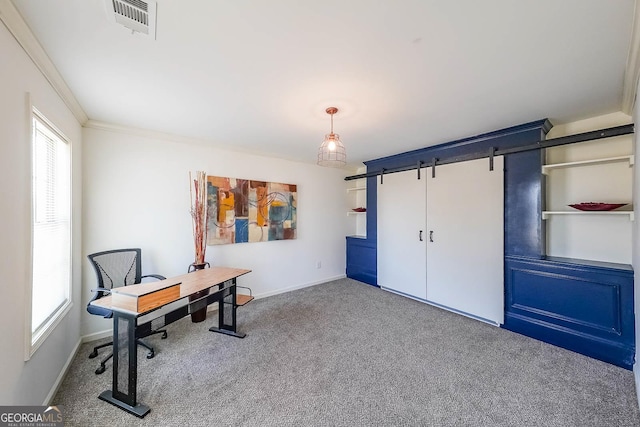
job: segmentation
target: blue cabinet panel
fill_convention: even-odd
[[[538,257],[545,252],[545,235],[541,213],[543,209],[543,184],[541,170],[543,155],[542,149],[505,155],[505,198],[504,202],[505,214],[505,255]]]
[[[366,226],[367,238],[375,251],[375,246],[377,239],[377,181],[375,175],[374,177],[367,177],[366,202],[367,207],[366,216],[367,225]]]
[[[370,239],[350,236],[346,238],[346,246],[347,258],[346,273],[347,277],[375,286],[377,286],[377,258],[375,242]]]
[[[620,304],[620,297],[619,286],[604,282],[595,282],[575,277],[540,271],[526,270],[512,268],[510,272],[512,285],[509,303],[511,308],[528,313],[533,316],[537,315],[552,318],[558,322],[569,323],[574,327],[579,327],[583,329],[594,329],[619,335],[621,334]]]
[[[521,257],[507,257],[505,263],[505,328],[629,369],[633,366],[635,350],[635,336],[633,306],[633,272],[630,266],[600,263],[579,263],[575,260],[565,260],[557,258],[533,259]]]

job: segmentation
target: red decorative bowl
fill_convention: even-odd
[[[626,205],[626,203],[605,203],[587,202],[576,204],[570,204],[569,206],[582,211],[608,211],[616,209]]]
[[[355,212],[366,212],[366,208],[362,207],[358,207],[360,208],[353,208],[352,210]]]

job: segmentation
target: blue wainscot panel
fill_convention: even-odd
[[[535,259],[520,257],[506,257],[505,268],[505,321],[504,328],[632,370],[635,355],[633,303],[633,272],[631,266],[554,258]]]
[[[376,246],[373,240],[349,235],[346,239],[346,249],[347,257],[346,276],[353,279],[375,286],[377,286],[377,269]]]

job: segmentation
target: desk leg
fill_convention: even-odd
[[[236,313],[236,280],[234,277],[233,281],[233,285],[226,290],[218,301],[218,327],[211,327],[209,331],[221,333],[239,338],[243,338],[247,335],[244,333],[237,332]]]
[[[137,320],[135,316],[114,311],[113,356],[113,371],[112,390],[107,390],[100,394],[99,398],[141,418],[148,414],[151,409],[147,406],[137,402],[137,349],[136,334]]]

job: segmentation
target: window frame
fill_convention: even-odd
[[[42,113],[30,103],[28,128],[29,132],[29,208],[30,215],[29,224],[29,242],[28,279],[26,289],[25,334],[25,351],[24,358],[27,362],[51,334],[73,306],[73,225],[74,221],[72,207],[73,194],[72,173],[72,144],[70,139]],[[34,234],[36,207],[34,201],[35,196],[34,187],[34,175],[35,161],[34,157],[36,138],[36,120],[57,138],[67,146],[67,155],[68,165],[67,169],[69,198],[67,207],[69,222],[68,237],[69,241],[68,266],[68,279],[66,293],[66,299],[53,311],[36,331],[32,331],[34,271]]]

